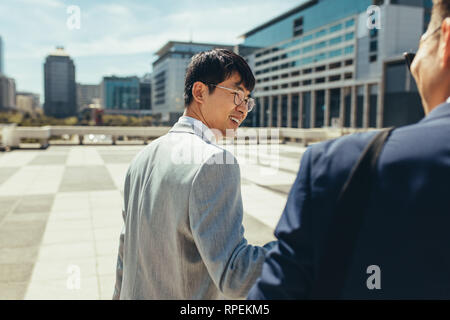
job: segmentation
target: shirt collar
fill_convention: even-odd
[[[204,123],[197,119],[187,116],[181,116],[178,121],[178,123],[185,124],[189,124],[193,127],[194,131],[194,134],[202,138],[202,139],[206,139],[207,141],[212,143],[215,144],[217,143],[216,138],[214,134]]]
[[[449,103],[450,103],[450,96],[449,96],[446,102]]]

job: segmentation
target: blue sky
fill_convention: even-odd
[[[3,39],[5,58],[4,62],[6,74],[16,80],[17,91],[29,91],[41,94],[41,102],[43,102],[43,65],[45,58],[58,45],[62,45],[74,60],[76,67],[76,82],[99,84],[103,75],[136,75],[141,76],[150,71],[155,52],[170,40],[189,41],[191,37],[194,42],[209,42],[229,44],[236,44],[242,41],[238,37],[249,30],[298,5],[305,0],[230,0],[226,1],[174,0],[157,1],[149,0],[130,0],[124,1],[105,0],[0,0],[0,35]],[[72,5],[79,6],[81,13],[80,29],[69,29],[66,24],[69,16],[66,9]]]

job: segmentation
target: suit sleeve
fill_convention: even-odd
[[[249,245],[244,237],[244,229],[242,225],[243,213],[240,185],[240,173],[238,164],[229,164],[211,163],[207,162],[200,167],[193,181],[189,202],[189,213],[190,225],[194,240],[204,263],[212,279],[221,292],[227,297],[237,299],[246,297],[250,288],[260,274],[265,255],[273,243],[270,243],[263,247]]]
[[[298,174],[289,194],[286,205],[275,231],[275,235],[279,241],[275,247],[270,250],[264,263],[261,276],[251,289],[247,299],[253,300],[274,299],[302,299],[307,298],[311,288],[312,280],[313,249],[311,231],[311,221],[310,178],[311,156],[311,148],[308,148],[303,156]]]

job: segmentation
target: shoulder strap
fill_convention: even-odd
[[[312,293],[311,297],[314,299],[335,299],[339,298],[347,277],[347,273],[350,265],[355,243],[364,218],[364,214],[365,208],[369,200],[373,178],[378,158],[383,148],[385,142],[394,128],[389,128],[378,133],[365,148],[349,176],[341,191],[334,214],[332,218],[323,251],[319,261],[317,274],[313,283]]]

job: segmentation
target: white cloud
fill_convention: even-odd
[[[57,0],[39,0],[37,3],[36,0],[15,0],[22,3],[26,5],[30,5],[37,6],[35,5],[42,6],[51,7],[55,8],[59,7],[63,7],[64,5],[63,3]]]
[[[158,1],[110,0],[106,2],[83,0],[71,1],[70,4],[80,5],[81,12],[81,30],[68,30],[66,23],[68,15],[65,8],[70,5],[59,0],[0,0],[0,12],[9,12],[0,19],[0,29],[6,45],[6,64],[7,72],[16,79],[21,90],[30,90],[41,91],[43,78],[42,65],[46,56],[58,45],[63,45],[76,62],[81,61],[77,67],[77,80],[82,82],[86,79],[100,79],[105,73],[127,74],[148,72],[154,53],[170,40],[189,41],[191,37],[194,42],[208,42],[230,44],[238,44],[241,40],[237,37],[299,4],[299,0],[267,0],[263,2],[256,0],[231,0],[227,2],[212,0],[206,2],[198,0],[167,0],[163,3]],[[35,61],[32,76],[25,74],[24,68],[20,67],[24,60]],[[103,59],[113,55],[115,59]]]

